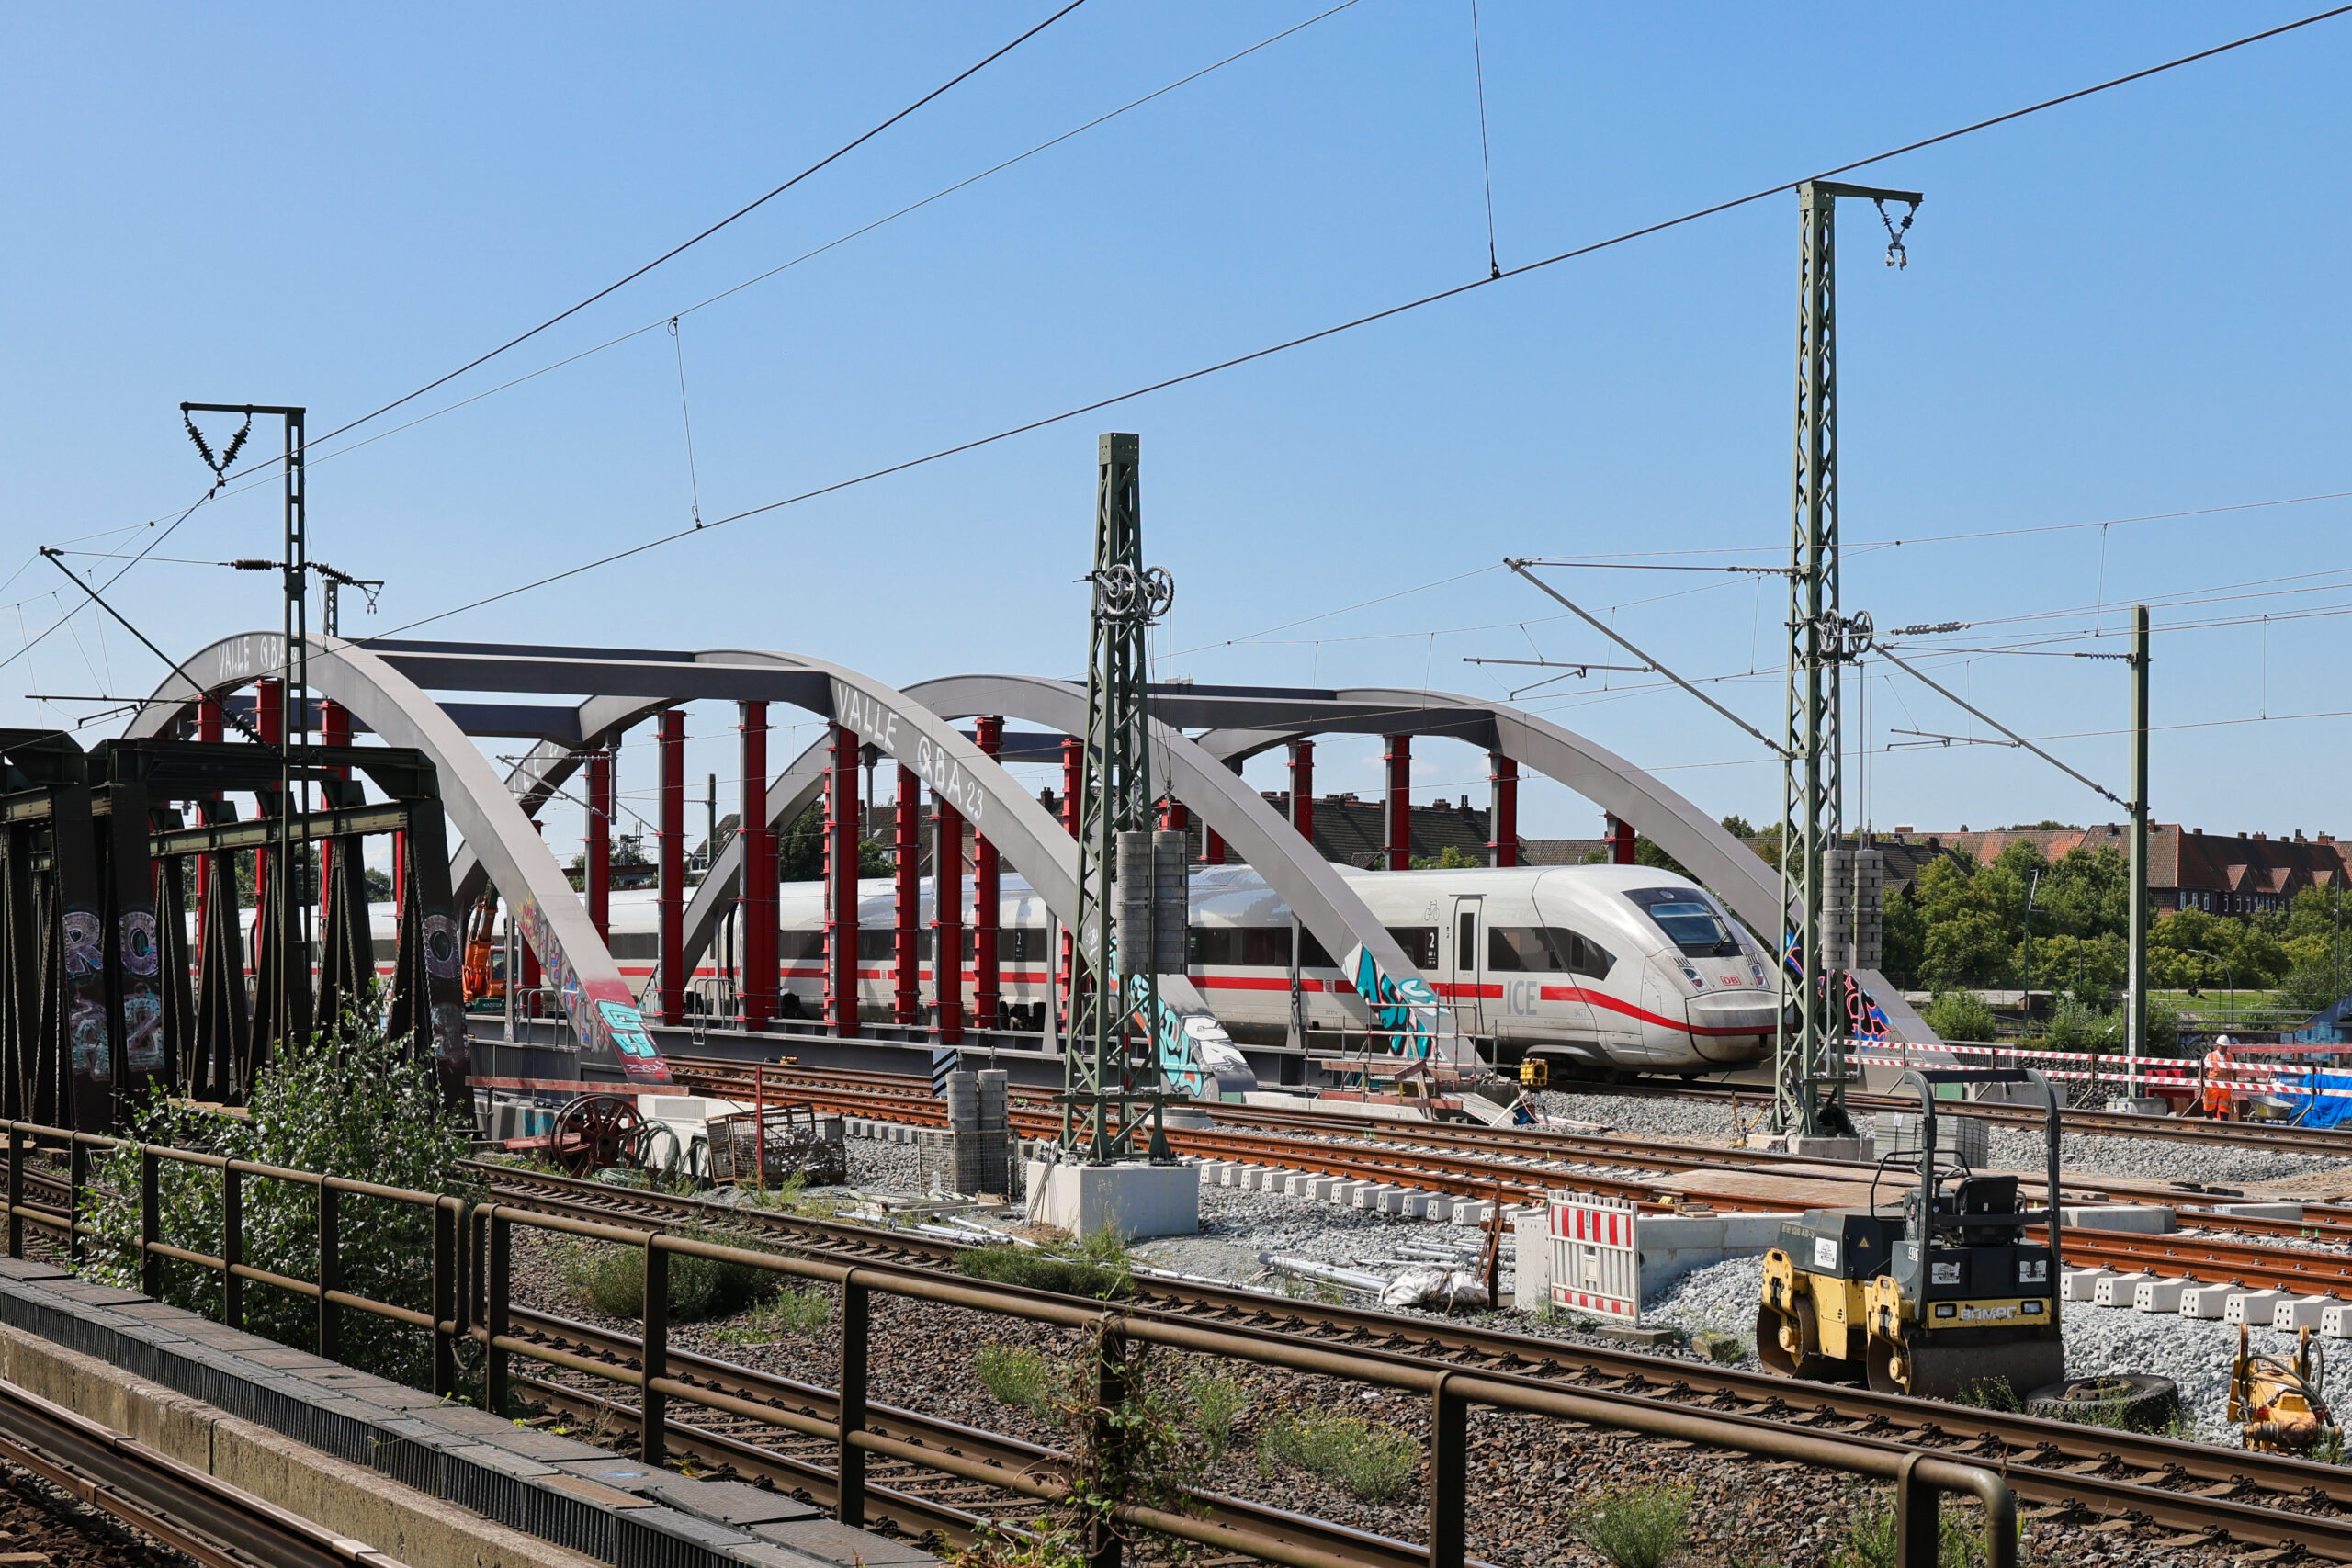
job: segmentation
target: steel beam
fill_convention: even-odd
[[[683,1022],[687,976],[684,954],[683,919],[684,894],[684,728],[683,713],[673,708],[660,715],[657,735],[660,762],[659,866],[659,1010],[663,1024],[674,1027]]]
[[[1290,743],[1290,776],[1291,785],[1290,818],[1292,825],[1311,848],[1315,840],[1314,788],[1314,741],[1299,739]]]
[[[1000,854],[992,840],[983,832],[974,834],[974,991],[973,1021],[983,1030],[1000,1027],[1001,998],[1000,927],[1001,918]],[[1001,716],[979,716],[976,721],[974,743],[984,755],[996,759],[1001,748],[1003,721]]]
[[[1411,854],[1410,815],[1410,735],[1396,733],[1387,736],[1385,757],[1386,782],[1385,798],[1386,863],[1389,871],[1409,870]]]
[[[944,795],[933,796],[933,964],[936,1025],[939,1043],[944,1046],[958,1044],[965,1035],[963,947],[964,824],[962,816]]]
[[[1516,867],[1519,863],[1517,812],[1519,775],[1517,760],[1497,751],[1489,753],[1490,798],[1488,863],[1493,867]]]
[[[826,828],[826,939],[827,970],[826,1017],[837,1035],[854,1038],[860,1032],[858,985],[860,812],[857,774],[861,750],[857,732],[838,722],[832,726]]]
[[[899,766],[893,816],[894,886],[894,987],[893,1022],[906,1027],[920,1022],[920,961],[919,951],[921,845],[920,805],[921,781],[911,769]]]
[[[583,853],[583,897],[589,919],[600,940],[610,943],[611,828],[615,795],[613,753],[601,740],[589,750]]]
[[[743,702],[740,710],[740,808],[738,836],[741,840],[739,909],[741,968],[739,986],[744,1029],[755,1032],[764,1029],[775,1016],[778,999],[777,900],[778,893],[774,831],[764,814],[768,724],[765,702]]]

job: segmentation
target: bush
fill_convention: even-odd
[[[1054,1402],[1057,1366],[1038,1351],[1015,1347],[988,1347],[978,1352],[973,1368],[981,1383],[1000,1404],[1044,1414]]]
[[[1996,1024],[1990,1008],[1971,993],[1956,991],[1938,992],[1921,1017],[1941,1040],[1966,1042],[1988,1042],[1994,1039]]]
[[[423,1192],[471,1196],[473,1184],[461,1165],[470,1151],[471,1128],[444,1108],[435,1067],[378,1026],[372,994],[332,1029],[280,1047],[253,1085],[244,1118],[206,1113],[160,1096],[130,1112],[127,1135],[137,1142],[203,1152]],[[345,1193],[338,1196],[343,1289],[390,1305],[429,1311],[434,1228],[430,1209]],[[244,1260],[255,1268],[301,1280],[316,1280],[318,1198],[311,1187],[247,1176],[243,1190]],[[93,1162],[88,1225],[99,1245],[91,1275],[130,1288],[139,1288],[140,1156],[126,1149]],[[222,1178],[216,1170],[164,1160],[158,1172],[164,1238],[217,1258],[223,1245]],[[347,1308],[343,1314],[343,1356],[353,1365],[418,1387],[430,1382],[431,1346],[424,1333]],[[312,1300],[248,1282],[243,1295],[246,1329],[300,1349],[314,1346],[317,1309]],[[216,1319],[221,1315],[220,1276],[208,1269],[165,1260],[161,1300]]]
[[[1360,1499],[1375,1502],[1396,1494],[1410,1479],[1419,1464],[1419,1446],[1411,1437],[1389,1425],[1355,1416],[1309,1411],[1278,1419],[1261,1438],[1258,1448],[1262,1460],[1289,1463],[1342,1483]]]
[[[1880,1501],[1860,1514],[1850,1529],[1846,1540],[1829,1560],[1829,1568],[1897,1568],[1896,1515],[1891,1505]],[[1938,1568],[1973,1568],[1983,1560],[1978,1530],[1947,1501],[1939,1517]]]
[[[644,1254],[639,1247],[560,1236],[550,1239],[557,1268],[568,1290],[589,1307],[608,1316],[642,1317]],[[776,1288],[778,1276],[756,1266],[672,1253],[667,1261],[668,1314],[673,1323],[729,1316],[767,1297]],[[690,1239],[740,1246],[740,1238],[717,1235],[701,1226],[689,1226],[676,1233]]]
[[[2280,985],[2280,1000],[2287,1008],[2300,1011],[2317,1011],[2332,1006],[2347,992],[2342,972],[2332,958],[2297,965],[2284,976]]]
[[[1125,1297],[1132,1292],[1132,1265],[1124,1243],[1114,1235],[1103,1232],[1081,1244],[1069,1255],[1053,1255],[1002,1243],[966,1250],[957,1257],[958,1270],[976,1278],[1034,1290],[1106,1300]]]
[[[1628,1486],[1603,1494],[1571,1521],[1571,1531],[1617,1568],[1658,1568],[1682,1548],[1689,1537],[1693,1492],[1688,1485]]]
[[[1195,1423],[1210,1460],[1219,1459],[1230,1447],[1237,1426],[1248,1408],[1248,1391],[1236,1380],[1204,1376],[1194,1379],[1187,1388]]]

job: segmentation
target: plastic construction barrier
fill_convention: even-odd
[[[1632,1201],[1602,1196],[1555,1193],[1550,1196],[1548,1217],[1551,1251],[1551,1301],[1555,1306],[1628,1322],[1638,1322],[1640,1312],[1639,1259],[1635,1238],[1640,1209]]]

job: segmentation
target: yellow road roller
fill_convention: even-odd
[[[2059,1193],[2059,1102],[2044,1074],[2030,1070],[1912,1069],[1902,1079],[1920,1095],[1917,1146],[1882,1156],[1867,1208],[1810,1211],[1781,1226],[1778,1247],[1767,1253],[1757,1324],[1757,1352],[1766,1369],[1785,1376],[1828,1382],[1866,1382],[1875,1391],[1948,1398],[2004,1382],[2016,1398],[2065,1378],[2056,1261],[2062,1221],[2054,1201],[2038,1210],[2021,1206],[2017,1176],[1977,1171],[1939,1153],[1936,1092],[1943,1086],[2030,1084],[2046,1105],[2046,1193]],[[2047,1243],[2029,1243],[2025,1232],[2044,1225]],[[1900,1190],[1900,1199],[1878,1201],[1881,1185]]]

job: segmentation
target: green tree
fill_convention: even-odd
[[[779,841],[779,879],[784,882],[810,882],[823,879],[825,856],[823,801],[812,801],[782,833]],[[893,874],[894,857],[878,839],[867,838],[859,842],[859,876],[864,877],[885,877]]]
[[[1946,990],[1938,993],[1921,1017],[1941,1040],[1964,1042],[1993,1040],[1996,1023],[1990,1010],[1977,998],[1965,992]]]

